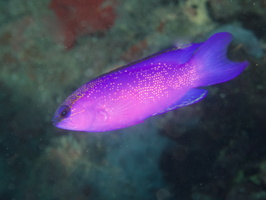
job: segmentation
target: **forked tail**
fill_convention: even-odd
[[[211,85],[227,81],[234,78],[240,74],[248,65],[248,61],[240,62],[235,62],[228,60],[226,55],[228,46],[232,39],[232,35],[226,32],[222,32],[214,35],[210,37],[207,41],[202,44],[189,61],[188,64],[193,66],[197,69],[197,73],[199,76],[199,80],[196,86],[204,86]]]

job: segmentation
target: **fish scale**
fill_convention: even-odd
[[[233,62],[227,59],[226,54],[228,46],[232,39],[231,33],[224,32],[215,34],[203,43],[189,44],[182,47],[169,49],[152,55],[105,74],[83,85],[75,91],[59,106],[54,115],[53,122],[55,126],[63,129],[88,132],[92,131],[99,132],[113,130],[128,127],[143,122],[146,118],[166,112],[195,103],[203,99],[207,94],[207,90],[198,88],[198,87],[211,85],[224,82],[236,77],[248,66],[248,62]]]

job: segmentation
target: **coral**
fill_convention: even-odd
[[[72,46],[76,40],[78,36],[97,32],[98,31],[104,31],[110,28],[114,23],[116,17],[114,9],[115,2],[111,0],[110,1],[102,0],[52,0],[49,6],[49,8],[53,10],[57,16],[62,26],[65,38],[64,43],[65,47],[68,48]]]
[[[104,37],[84,37],[77,46],[69,51],[62,51],[62,46],[54,45],[53,36],[56,24],[50,22],[55,18],[47,7],[50,0],[31,1],[11,0],[0,2],[1,19],[0,40],[0,117],[1,121],[0,148],[0,199],[8,200],[12,199],[41,200],[53,199],[76,200],[94,199],[98,200],[143,199],[151,200],[193,199],[260,200],[265,199],[266,173],[265,119],[266,103],[266,76],[265,33],[259,31],[265,28],[265,1],[237,0],[207,0],[207,14],[204,1],[186,0],[152,0],[148,1],[138,0],[120,0],[119,7],[109,3],[110,10],[116,8],[117,17],[111,31]],[[244,44],[238,53],[234,41],[228,52],[229,57],[239,60],[248,59],[251,64],[241,76],[231,82],[211,87],[208,95],[204,101],[153,118],[142,124],[126,129],[112,132],[95,134],[60,131],[52,126],[51,117],[57,105],[78,86],[94,77],[135,59],[169,47],[173,41],[183,38],[187,41],[201,42],[210,29],[217,30],[221,27],[221,22],[233,25],[232,30],[236,33],[235,39],[243,38],[249,44]],[[254,33],[258,43],[252,43],[253,36],[242,31],[242,27]],[[233,54],[242,54],[248,50],[243,59],[234,57]],[[100,0],[103,6],[100,10],[105,10],[107,1]],[[75,38],[88,33],[78,32]],[[65,5],[69,5],[70,0],[61,1]],[[235,24],[240,24],[241,30],[236,30]],[[258,58],[255,54],[262,52],[263,56]],[[79,4],[80,0],[73,3]]]
[[[145,40],[143,40],[138,43],[132,46],[124,53],[123,52],[122,59],[128,62],[130,62],[137,59],[138,58],[142,56],[143,52],[147,47],[147,41]]]
[[[254,34],[254,33],[237,25],[229,24],[222,26],[217,29],[214,30],[216,31],[212,31],[212,35],[213,33],[222,32],[228,32],[232,33],[236,40],[242,44],[244,48],[247,53],[258,58],[262,58],[263,56],[263,51],[258,39]]]
[[[162,179],[161,172],[157,164],[160,157],[160,153],[167,145],[169,141],[162,137],[157,131],[154,125],[150,123],[115,132],[105,135],[99,135],[99,133],[91,134],[81,134],[64,136],[53,139],[50,146],[45,149],[39,159],[34,165],[30,177],[25,182],[23,188],[25,192],[29,187],[31,190],[21,195],[19,199],[25,199],[28,192],[35,199],[39,196],[39,200],[52,199],[92,199],[103,200],[107,199],[111,200],[130,199],[153,199],[156,195],[161,197],[160,199],[166,200],[170,193],[166,190],[161,188],[164,183]]]
[[[265,11],[266,5],[265,1],[240,0],[233,0],[235,1],[227,0],[208,0],[208,6],[210,15],[213,20],[217,22],[227,23],[231,23],[235,21],[240,21],[243,25],[246,28],[252,30],[255,34],[255,35],[259,37],[265,38],[265,32],[264,28],[266,23],[266,13]]]
[[[184,13],[188,18],[191,21],[195,24],[198,25],[202,25],[205,23],[207,23],[211,25],[211,23],[210,19],[208,15],[207,8],[206,4],[207,0],[200,1],[194,0],[188,0],[190,1],[185,1],[184,6]]]

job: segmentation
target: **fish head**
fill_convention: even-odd
[[[82,99],[80,99],[77,101],[69,101],[69,99],[68,99],[64,102],[63,102],[55,112],[54,116],[52,121],[53,121],[54,126],[55,126],[62,129],[78,131],[87,131],[92,124],[95,119],[94,111],[89,102]]]

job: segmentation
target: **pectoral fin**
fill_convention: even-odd
[[[190,105],[195,103],[201,100],[206,96],[208,91],[203,89],[191,89],[180,99],[172,105],[169,107],[155,114],[153,115],[155,115],[167,112],[171,110],[173,110],[182,107]]]

